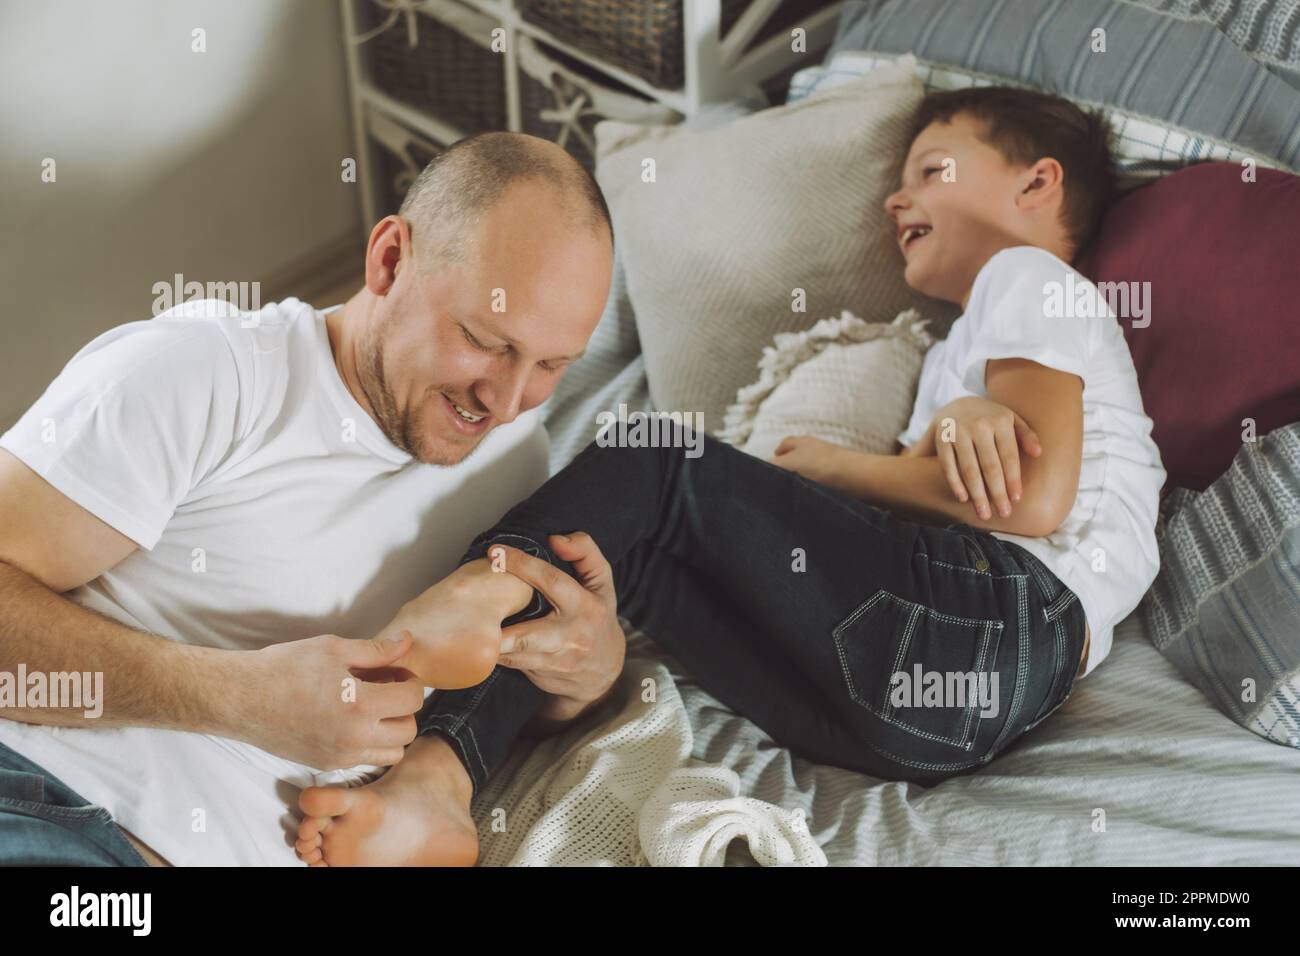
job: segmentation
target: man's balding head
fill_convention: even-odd
[[[393,444],[425,463],[451,465],[463,460],[492,429],[541,404],[557,386],[565,368],[582,354],[606,304],[612,272],[613,236],[608,209],[597,184],[581,165],[556,144],[524,134],[493,132],[462,139],[433,160],[411,186],[397,215],[383,218],[372,231],[366,256],[366,285],[332,321],[331,342],[345,382]]]
[[[530,135],[507,132],[487,132],[462,139],[431,160],[410,187],[398,212],[410,225],[422,270],[438,262],[464,262],[475,231],[485,214],[517,184],[525,182],[551,187],[558,207],[572,225],[606,233],[613,243],[613,230],[609,210],[599,186],[583,166],[559,145]]]

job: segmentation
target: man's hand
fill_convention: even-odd
[[[783,439],[776,449],[770,463],[799,474],[804,477],[833,488],[841,488],[843,479],[845,453],[852,454],[847,448],[810,436],[790,436]]]
[[[549,696],[539,715],[557,723],[573,719],[606,696],[622,673],[627,641],[617,617],[617,602],[611,568],[592,538],[584,532],[550,536],[549,544],[557,556],[573,565],[579,580],[550,564],[514,548],[505,547],[505,570],[533,586],[547,598],[555,610],[543,617],[504,629],[499,664],[519,670]]]
[[[1034,457],[1042,456],[1042,447],[1037,435],[1019,414],[1004,405],[977,396],[967,396],[952,401],[938,410],[930,426],[935,436],[935,448],[948,484],[959,501],[971,500],[979,517],[985,520],[991,516],[989,498],[1004,518],[1010,515],[1013,501],[1019,501],[1023,493],[1020,462],[1020,449]]]
[[[238,719],[230,734],[270,752],[324,771],[363,764],[385,766],[397,763],[417,733],[414,715],[425,702],[422,684],[388,668],[411,646],[411,634],[403,630],[397,639],[358,640],[326,635],[271,645],[256,651],[241,653],[236,675],[232,675],[238,686],[232,701]]]

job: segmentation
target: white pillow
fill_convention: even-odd
[[[845,309],[874,322],[887,322],[907,307],[937,316],[957,308],[923,296],[906,285],[895,225],[884,212],[883,201],[897,186],[913,114],[923,95],[912,57],[905,56],[850,83],[786,107],[763,110],[713,129],[648,127],[604,120],[595,129],[599,150],[597,176],[611,210],[654,407],[665,412],[703,413],[704,430],[715,435],[736,392],[752,376],[752,350],[777,334],[807,330],[813,318]]]
[[[934,340],[925,327],[929,321],[910,308],[889,323],[867,322],[847,310],[838,317],[826,317],[804,332],[776,334],[774,347],[766,347],[759,362],[760,380],[739,390],[735,403],[728,408],[719,438],[765,460],[770,458],[783,437],[806,434],[864,453],[894,454],[897,437],[909,424],[924,356]]]

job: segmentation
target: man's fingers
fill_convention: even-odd
[[[393,663],[408,650],[413,639],[409,631],[402,629],[401,631],[370,640],[351,640],[344,638],[345,643],[340,646],[344,652],[345,664],[350,668],[371,670],[385,667]]]
[[[365,712],[380,718],[400,718],[415,714],[424,704],[424,687],[419,680],[405,680],[376,684],[364,683],[359,692],[365,695],[365,702],[368,708]]]
[[[560,629],[554,626],[552,621],[547,618],[522,622],[503,629],[501,642],[499,650],[501,654],[535,653],[540,655],[553,654],[563,649],[565,643]]]
[[[582,682],[565,673],[556,673],[547,669],[544,663],[536,667],[528,667],[524,658],[508,663],[504,657],[500,664],[513,668],[523,674],[528,680],[545,693],[567,696],[575,695],[584,689]]]
[[[372,745],[386,748],[398,747],[404,748],[414,740],[418,732],[417,724],[414,715],[410,714],[402,717],[388,718],[379,721],[378,731]]]
[[[563,571],[543,560],[527,554],[519,549],[503,545],[492,545],[505,549],[505,570],[531,585],[545,596],[555,608],[561,612],[576,605],[585,593],[582,585]]]
[[[550,667],[554,655],[537,652],[526,652],[522,651],[502,655],[498,662],[501,666],[526,672],[533,671],[550,675]]]
[[[591,536],[585,532],[577,531],[566,535],[552,535],[549,543],[559,557],[573,565],[578,581],[589,591],[603,595],[612,595],[614,590],[611,566]]]

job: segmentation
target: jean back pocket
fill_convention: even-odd
[[[997,717],[1003,696],[995,664],[1004,624],[1000,619],[955,616],[906,600],[882,589],[852,612],[832,633],[850,697],[859,705],[887,723],[910,734],[964,750],[972,749],[981,719]]]

